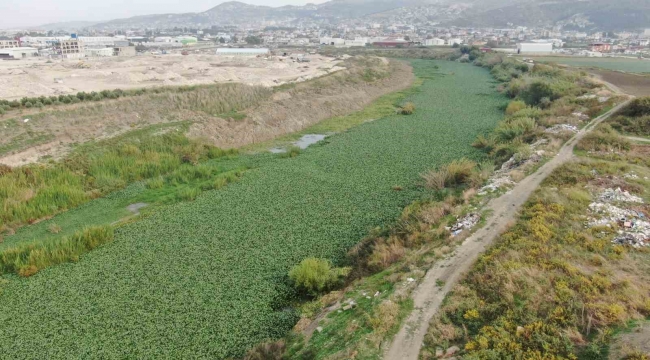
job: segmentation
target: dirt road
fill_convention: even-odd
[[[630,136],[627,136],[626,138],[631,141],[638,142],[650,142],[650,139],[646,138]]]
[[[572,158],[575,145],[590,131],[597,125],[628,104],[629,100],[614,108],[605,114],[595,119],[586,127],[579,132],[563,146],[557,155],[534,173],[520,182],[509,192],[489,202],[486,209],[491,211],[491,215],[487,218],[486,225],[467,239],[459,246],[451,257],[438,263],[428,271],[425,277],[413,294],[414,309],[394,339],[385,356],[389,360],[417,360],[431,320],[438,310],[447,294],[470,268],[479,256],[516,218],[518,211],[545,178],[551,174],[554,170]],[[445,286],[439,287],[438,280],[443,281]]]

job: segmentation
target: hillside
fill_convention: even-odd
[[[250,5],[235,1],[223,3],[204,12],[196,13],[147,15],[109,21],[91,27],[101,29],[118,29],[147,27],[168,28],[189,26],[198,27],[257,24],[261,21],[274,21],[289,24],[307,20],[325,23],[336,23],[342,20],[357,19],[374,16],[378,19],[399,19],[402,23],[421,24],[439,23],[444,25],[501,27],[516,26],[560,25],[572,28],[614,30],[644,28],[650,21],[650,3],[643,0],[624,0],[613,3],[605,0],[560,0],[554,1],[532,0],[466,0],[459,2],[448,0],[334,0],[318,5],[272,7]]]

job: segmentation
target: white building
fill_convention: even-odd
[[[174,40],[173,39],[172,37],[155,37],[154,40],[154,42],[159,43],[170,43]]]
[[[21,59],[38,56],[38,49],[29,47],[15,47],[13,48],[8,48],[0,49],[0,58],[8,58]]]
[[[83,42],[85,46],[113,46],[113,45],[116,40],[116,38],[112,37],[93,37],[81,36],[77,38]]]
[[[649,37],[650,35],[650,28],[646,29],[645,28],[644,35],[644,36]]]
[[[320,38],[320,44],[322,45],[326,45],[341,46],[345,45],[345,39],[338,38],[324,37],[325,38]]]
[[[553,43],[518,43],[517,46],[517,54],[539,55],[550,54],[553,50]]]
[[[462,45],[463,41],[462,39],[458,38],[452,38],[447,41],[447,45],[452,46],[456,44],[461,45]]]
[[[21,47],[19,41],[15,40],[0,40],[0,49],[13,48]]]
[[[76,39],[70,39],[68,40],[60,41],[58,46],[62,57],[69,59],[79,59],[85,57],[85,53],[84,46],[83,42]]]
[[[241,56],[251,56],[264,55],[268,55],[270,52],[268,48],[218,48],[216,52],[217,55]]]
[[[445,40],[443,39],[438,38],[434,38],[432,39],[426,39],[424,43],[425,46],[441,46],[445,45]]]
[[[85,51],[85,55],[88,57],[112,57],[114,53],[114,49],[112,48],[86,48]]]
[[[355,38],[355,40],[345,40],[344,45],[347,47],[365,47],[368,43],[368,39],[366,38]]]

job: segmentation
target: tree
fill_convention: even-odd
[[[340,284],[345,277],[349,274],[351,268],[333,268],[328,260],[315,258],[308,258],[292,268],[289,273],[289,277],[294,283],[297,288],[313,296],[316,296],[335,287]]]
[[[220,37],[218,40],[219,43],[222,44],[226,43],[226,41],[224,37]]]
[[[263,43],[263,41],[260,37],[256,36],[249,36],[245,38],[246,43],[250,45],[259,45]]]

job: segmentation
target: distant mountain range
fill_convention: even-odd
[[[650,0],[459,0],[333,0],[319,5],[271,7],[250,5],[235,1],[223,3],[209,10],[199,13],[167,14],[139,16],[99,23],[78,26],[99,29],[201,27],[255,24],[263,21],[286,25],[296,25],[304,21],[321,21],[335,24],[340,21],[353,19],[382,20],[386,19],[416,24],[422,22],[446,25],[493,27],[532,26],[547,26],[558,25],[570,28],[580,28],[588,30],[628,30],[650,27]],[[60,24],[49,24],[48,27],[52,28]]]

